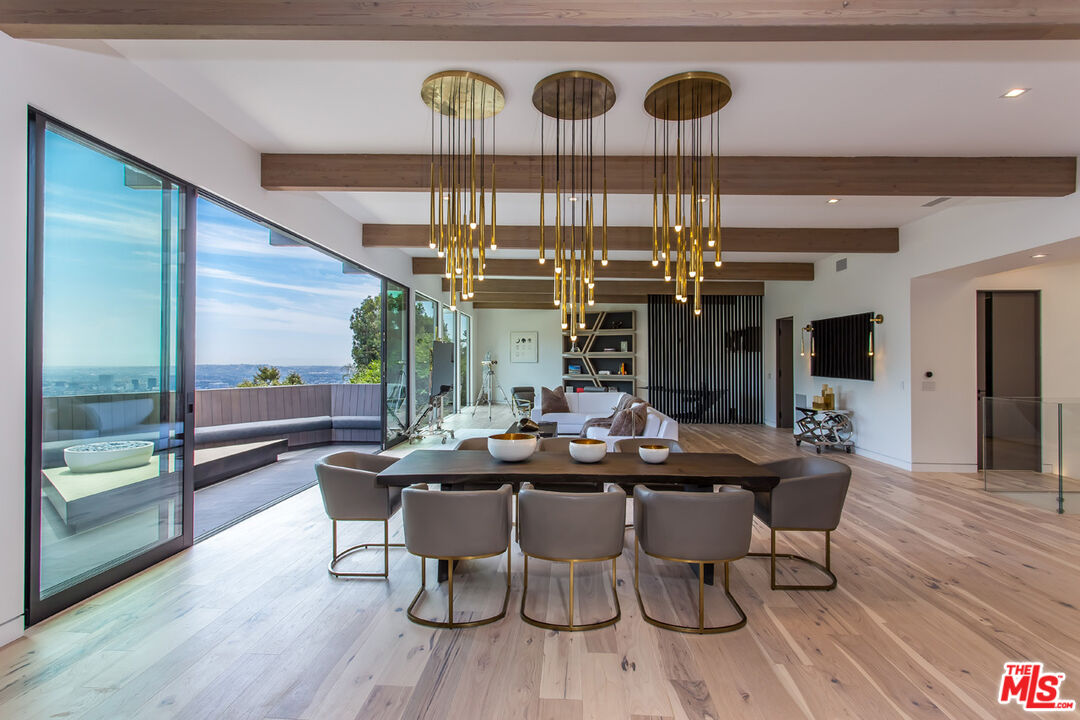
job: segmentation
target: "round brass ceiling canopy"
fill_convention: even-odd
[[[616,98],[614,86],[609,80],[598,74],[586,71],[575,70],[557,73],[544,78],[535,86],[532,97],[534,106],[544,115],[561,120],[579,120],[597,117],[605,113],[614,105]]]
[[[491,117],[502,111],[505,105],[504,91],[500,85],[490,78],[475,72],[460,70],[449,70],[433,74],[424,81],[421,90],[421,97],[426,106],[443,115],[471,119],[481,119]]]
[[[729,81],[721,74],[705,71],[692,71],[671,76],[657,82],[649,89],[644,102],[645,112],[658,119],[668,121],[679,121],[695,119],[709,116],[725,106],[731,98],[732,92]]]

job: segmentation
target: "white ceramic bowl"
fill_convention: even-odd
[[[660,464],[665,462],[670,453],[670,448],[666,446],[657,444],[645,445],[639,446],[638,452],[641,459],[645,462],[651,464]]]
[[[572,458],[577,461],[583,463],[593,463],[598,462],[603,459],[607,451],[607,445],[605,441],[596,439],[580,438],[572,440],[569,444],[569,452]]]
[[[520,433],[503,433],[490,436],[488,440],[488,451],[492,457],[505,462],[520,462],[531,456],[536,450],[538,446],[538,439],[535,435]]]
[[[72,473],[83,473],[106,472],[144,466],[150,462],[154,449],[154,443],[150,441],[134,440],[136,441],[106,441],[90,443],[69,447],[64,450],[65,462]]]

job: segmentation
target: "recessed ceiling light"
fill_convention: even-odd
[[[840,202],[840,198],[831,198],[826,202],[829,204],[836,204]]]
[[[1001,98],[1011,99],[1016,98],[1024,94],[1030,90],[1030,88],[1021,88],[1013,88],[1004,93]]]
[[[1041,253],[1037,254],[1032,255],[1032,258],[1036,259],[1040,259],[1048,257],[1047,256],[1047,254]]]

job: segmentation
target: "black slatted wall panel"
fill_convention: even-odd
[[[870,321],[874,313],[862,313],[853,315],[812,321],[814,353],[811,358],[811,375],[817,377],[873,380],[873,358],[869,353],[869,336],[874,324]]]
[[[705,423],[761,423],[763,419],[762,345],[761,340],[762,296],[702,296],[702,315],[693,315],[692,303],[676,302],[672,296],[650,295],[648,306],[649,401],[658,410],[682,422]]]

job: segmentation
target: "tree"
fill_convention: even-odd
[[[348,383],[363,384],[377,384],[381,382],[381,364],[379,359],[375,358],[365,367],[358,369],[354,368],[352,374],[348,379]]]
[[[256,387],[280,385],[280,372],[278,368],[274,366],[264,366],[260,365],[253,376],[252,380],[245,380],[238,384],[238,387]]]
[[[303,380],[300,374],[294,370],[288,373],[284,380],[281,379],[280,370],[275,366],[258,366],[257,370],[251,380],[245,380],[240,382],[237,387],[245,388],[288,385],[300,385],[304,384]]]
[[[354,368],[367,368],[373,361],[377,361],[381,355],[382,328],[381,317],[381,301],[379,296],[373,296],[365,299],[360,306],[353,309],[350,320],[350,327],[353,333],[351,354]]]
[[[424,302],[416,302],[414,312],[415,342],[414,348],[415,356],[415,389],[416,401],[419,406],[426,403],[430,396],[431,390],[432,350],[436,332],[435,315],[437,308],[433,302],[430,307]]]
[[[372,296],[363,300],[360,306],[353,309],[350,318],[350,328],[352,332],[352,342],[351,353],[353,364],[345,370],[345,379],[351,383],[381,383],[381,366],[383,331],[383,318],[381,296]],[[405,318],[402,313],[406,295],[404,291],[391,290],[387,294],[390,325],[389,334],[393,337],[399,337],[403,328],[397,327],[398,322],[405,323]],[[395,371],[395,364],[404,365],[404,358],[395,360],[396,355],[388,350],[392,375]]]

